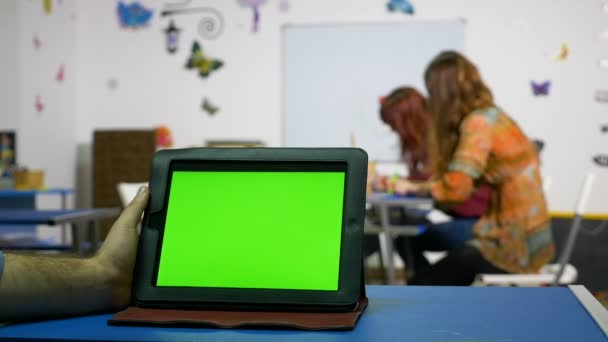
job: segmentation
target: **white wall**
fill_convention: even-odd
[[[0,1],[0,42],[2,42],[0,53],[0,130],[16,130],[18,126],[18,98],[19,76],[18,70],[19,60],[18,50],[19,42],[18,7],[16,1]]]
[[[224,32],[217,40],[203,41],[196,32],[198,15],[176,16],[176,22],[182,29],[180,51],[173,56],[165,52],[163,30],[169,21],[158,16],[164,1],[142,0],[157,11],[148,30],[122,30],[117,23],[115,1],[66,1],[55,3],[53,14],[45,15],[38,1],[19,1],[19,44],[17,58],[8,45],[1,46],[3,56],[20,61],[20,91],[18,107],[21,149],[20,162],[46,169],[49,186],[73,186],[77,144],[89,144],[95,128],[151,127],[166,124],[173,130],[176,148],[200,143],[207,139],[220,138],[264,139],[270,146],[280,145],[281,59],[280,33],[283,23],[294,23],[420,20],[466,18],[466,52],[477,63],[501,106],[513,115],[530,136],[544,139],[548,143],[544,154],[545,172],[553,177],[553,185],[549,193],[551,210],[571,211],[583,173],[587,169],[598,172],[598,183],[593,195],[591,211],[608,212],[599,195],[608,193],[608,170],[596,167],[589,161],[592,154],[608,152],[608,140],[599,133],[599,126],[607,120],[608,107],[592,101],[595,87],[608,87],[608,72],[597,67],[599,58],[608,56],[608,41],[599,41],[598,34],[606,29],[608,14],[601,11],[603,0],[550,0],[501,2],[478,0],[445,1],[441,0],[414,1],[417,13],[414,18],[386,11],[383,1],[355,0],[291,0],[289,13],[279,12],[279,0],[269,0],[262,6],[260,31],[256,34],[250,32],[252,12],[239,6],[236,0],[191,1],[191,6],[209,6],[221,10],[225,20]],[[193,39],[198,39],[209,56],[221,58],[226,65],[206,80],[200,79],[195,71],[183,69]],[[541,99],[530,96],[529,80],[553,79],[551,97]],[[571,45],[571,57],[564,63],[554,62],[550,57],[563,41]],[[209,117],[198,108],[204,95],[222,108],[215,117]],[[44,95],[49,110],[38,116],[33,109],[33,98],[38,91]],[[32,50],[31,35],[36,29],[44,33],[43,48],[38,53]],[[66,62],[66,81],[59,87],[53,79],[58,63]],[[116,90],[107,89],[107,80],[114,77],[120,82]],[[15,119],[5,119],[4,110],[0,125]],[[0,84],[3,90],[8,82],[2,78]],[[13,1],[1,5],[10,7]]]
[[[70,18],[74,4],[66,2],[61,6],[54,4],[53,12],[49,15],[45,14],[41,2],[19,1],[19,25],[18,68],[19,72],[18,135],[18,163],[33,169],[45,169],[45,184],[54,187],[72,187],[74,181],[76,141],[76,131],[75,118],[78,112],[75,99],[76,93],[76,73],[73,67],[78,61],[76,53],[75,37],[77,32],[77,23]],[[57,82],[56,75],[63,63],[65,67],[65,78],[63,82]],[[38,94],[45,108],[40,112],[36,111],[35,104]],[[32,42],[34,35],[39,35],[41,47],[37,50]]]

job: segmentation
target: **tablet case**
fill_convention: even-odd
[[[354,309],[349,312],[286,312],[199,310],[154,309],[131,306],[113,316],[107,323],[113,325],[137,325],[175,327],[197,327],[238,328],[265,328],[311,330],[353,330],[368,304],[368,299],[365,293],[364,275],[362,271],[361,284],[361,294]]]

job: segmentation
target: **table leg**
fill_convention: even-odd
[[[94,253],[99,249],[100,245],[100,237],[98,225],[98,221],[96,220],[92,220],[94,221],[91,221],[92,244],[92,252]]]
[[[380,215],[380,221],[384,234],[386,249],[388,256],[386,262],[386,266],[387,282],[390,286],[396,284],[396,280],[394,263],[393,254],[393,241],[391,232],[389,219],[388,208],[386,205],[379,205]]]
[[[72,240],[73,247],[76,253],[80,255],[84,254],[83,253],[82,246],[82,235],[80,229],[79,222],[74,222],[71,224],[72,228]]]
[[[67,225],[62,223],[61,228],[61,242],[64,246],[67,242]],[[67,195],[64,191],[61,195],[61,209],[66,211],[67,207]]]
[[[412,248],[412,241],[411,237],[405,237],[404,239],[405,257],[406,260],[404,260],[406,273],[406,281],[414,276],[415,272],[413,266],[415,261],[414,259],[415,257]]]

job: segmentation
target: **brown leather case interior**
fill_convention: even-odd
[[[116,325],[146,325],[169,326],[201,326],[225,328],[269,328],[311,330],[352,330],[368,304],[368,300],[363,293],[352,312],[276,312],[254,311],[182,310],[141,308],[132,306],[118,313],[109,320],[109,324]]]

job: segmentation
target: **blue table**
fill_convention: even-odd
[[[319,341],[395,341],[503,341],[583,341],[587,342],[608,341],[606,336],[569,288],[504,288],[377,286],[367,286],[370,304],[354,331],[338,332],[310,332],[287,330],[226,330],[210,328],[125,327],[109,326],[105,322],[112,316],[108,314],[44,322],[11,325],[0,328],[0,339],[71,341],[79,340],[96,341],[175,341],[179,342],[200,341]]]
[[[58,225],[67,223],[71,223],[79,221],[90,221],[105,218],[116,217],[120,212],[120,208],[102,208],[100,209],[78,209],[56,210],[13,209],[0,209],[0,225],[5,224],[27,224]]]
[[[61,188],[50,188],[52,189],[36,190],[25,190],[3,189],[0,190],[0,208],[35,208],[35,199],[36,195],[61,195],[61,209],[67,209],[67,195],[73,194],[73,189]]]
[[[97,249],[99,242],[98,232],[97,230],[96,221],[100,219],[117,217],[120,213],[120,208],[101,208],[97,209],[77,209],[55,210],[16,209],[0,209],[0,231],[3,225],[48,225],[52,226],[57,225],[72,224],[74,241],[73,245],[82,253],[82,241],[77,224],[82,223],[92,223],[91,228],[93,235],[93,250]],[[32,249],[27,246],[19,249]],[[57,249],[65,249],[63,245]]]
[[[4,189],[0,189],[0,208],[5,209],[36,209],[36,197],[39,195],[59,195],[61,199],[61,209],[67,209],[67,197],[74,193],[73,189],[67,188],[48,188],[50,189],[36,190],[26,190]],[[24,233],[31,235],[35,235],[36,227],[32,225],[28,226],[20,223],[19,227],[4,227],[4,231],[8,231]],[[67,238],[66,227],[62,227],[61,241],[65,245]]]

